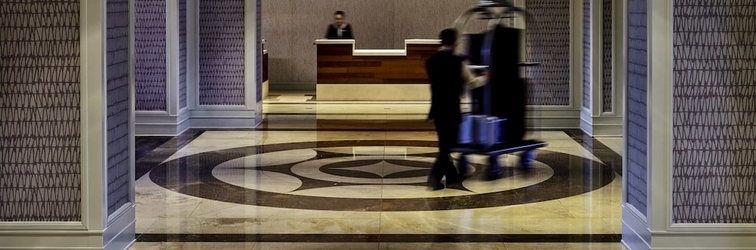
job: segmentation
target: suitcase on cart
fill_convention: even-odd
[[[524,152],[520,159],[519,165],[520,169],[527,170],[531,166],[535,156],[535,149],[546,146],[546,142],[534,140],[523,140],[527,130],[525,121],[527,89],[527,82],[520,77],[520,67],[537,65],[532,63],[528,64],[520,62],[520,42],[521,30],[501,25],[497,25],[484,34],[472,34],[468,36],[468,57],[470,64],[487,66],[489,70],[489,80],[485,86],[470,90],[471,108],[469,113],[464,114],[460,126],[458,145],[451,151],[461,153],[457,161],[457,165],[461,173],[466,174],[470,173],[467,155],[472,154],[488,155],[489,159],[488,179],[498,179],[503,174],[503,170],[498,161],[499,155],[520,152]]]

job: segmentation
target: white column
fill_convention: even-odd
[[[187,0],[187,44],[187,107],[190,112],[196,109],[198,105],[199,68],[199,0]]]
[[[133,189],[130,197],[131,201],[124,205],[108,217],[107,158],[107,67],[106,6],[105,1],[80,0],[80,130],[81,174],[80,178],[81,192],[81,220],[72,222],[13,222],[0,224],[0,249],[127,249],[135,242],[135,216],[133,198]],[[133,152],[133,143],[130,143],[130,151]],[[133,178],[129,186],[133,187]]]
[[[256,30],[257,4],[256,0],[244,0],[244,79],[244,104],[240,105],[202,105],[199,101],[199,81],[201,76],[198,74],[196,80],[192,80],[193,86],[191,86],[193,94],[188,97],[194,99],[194,109],[190,111],[191,128],[254,128],[262,122],[262,102],[257,102],[255,94],[263,89],[257,89],[256,82],[256,76],[263,72],[257,72],[256,68],[257,64],[257,57],[263,56],[257,53],[256,47],[258,42]],[[203,0],[197,0],[196,11],[192,14],[197,14],[196,19],[200,20],[201,6],[198,4]],[[196,36],[194,40],[200,41],[199,24],[195,24],[197,28],[195,32]],[[194,51],[198,51],[199,43],[193,43],[197,48],[190,48]],[[199,72],[202,66],[198,63],[195,73]],[[196,57],[199,58],[199,52]]]
[[[166,91],[167,111],[169,116],[175,119],[175,134],[177,135],[185,131],[190,128],[189,114],[188,109],[180,107],[180,95],[179,91],[180,85],[180,35],[179,37],[180,21],[179,16],[180,14],[179,1],[175,0],[166,0],[166,75],[167,87]],[[187,41],[188,39],[188,32],[187,30]],[[189,72],[187,66],[187,74]],[[187,83],[189,79],[187,76]]]
[[[618,100],[622,96],[613,94],[612,102],[613,108],[611,112],[603,112],[603,73],[604,75],[603,58],[604,54],[603,47],[604,43],[603,38],[604,34],[603,23],[604,25],[603,14],[604,3],[603,0],[590,0],[590,44],[590,71],[590,104],[588,108],[583,107],[581,102],[581,129],[588,134],[592,136],[622,136],[622,117],[621,106],[617,105]],[[612,90],[615,94],[622,87],[614,81]],[[614,51],[621,47],[621,44],[616,43],[617,39],[612,39]],[[612,24],[614,28],[612,36],[616,38],[619,31],[616,25]],[[613,79],[616,74],[618,67],[613,63],[612,71]],[[617,9],[619,4],[614,2],[613,10]],[[615,61],[616,54],[613,53],[613,61]],[[582,93],[583,89],[581,85],[580,92]],[[583,100],[581,95],[579,100]],[[613,14],[613,19],[616,20]],[[581,80],[583,76],[581,73]]]
[[[674,6],[672,1],[657,1],[649,0],[647,4],[648,56],[648,90],[647,94],[648,130],[648,152],[647,217],[643,218],[627,207],[623,207],[623,244],[630,249],[756,249],[756,224],[737,223],[674,223],[672,205],[675,164],[673,156],[674,136],[673,132],[674,104],[674,36]]]
[[[166,111],[136,111],[136,134],[140,136],[175,136],[185,131],[190,128],[190,122],[188,109],[181,109],[179,106],[179,79],[180,61],[179,42],[179,4],[177,0],[166,0],[165,5],[165,38],[166,78],[165,91]]]
[[[245,103],[246,109],[257,111],[258,115],[262,113],[262,101],[257,102],[257,95],[258,91],[264,91],[257,88],[258,74],[261,76],[262,72],[257,71],[258,62],[261,62],[262,54],[257,51],[257,47],[261,46],[261,42],[258,38],[257,27],[258,22],[257,9],[257,4],[259,0],[245,0],[245,36],[245,75],[244,79],[245,83]]]

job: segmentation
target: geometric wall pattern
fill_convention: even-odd
[[[674,0],[674,43],[673,151],[674,155],[673,182],[673,222],[678,223],[756,223],[756,79],[756,7],[756,1],[748,0],[708,1]]]
[[[526,77],[530,82],[528,104],[533,105],[570,105],[570,99],[570,0],[526,0],[525,6],[534,17],[526,19],[526,61],[541,62],[540,66],[526,68]]]
[[[187,106],[187,9],[186,0],[178,0],[179,16],[179,61],[179,110]]]
[[[263,50],[262,49],[262,33],[261,35],[262,27],[262,14],[261,10],[262,2],[261,0],[256,0],[256,47],[256,68],[255,72],[256,92],[256,102],[261,102],[263,97],[262,72],[263,72],[262,61]]]
[[[583,0],[583,92],[582,98],[583,96],[582,104],[584,108],[591,109],[591,98],[592,94],[591,92],[592,74],[591,69],[592,71],[591,61],[592,63],[591,54],[591,39],[592,37],[591,32],[592,32],[591,25],[591,7],[590,0]]]
[[[135,96],[136,110],[153,111],[166,110],[166,4],[166,0],[134,0],[135,10],[135,46],[134,50],[135,70]]]
[[[130,108],[129,71],[129,0],[107,0],[106,30],[107,40],[106,75],[107,83],[107,193],[107,203],[109,215],[130,201],[130,161],[129,144],[130,140],[129,127]]]
[[[39,1],[28,0],[20,1],[2,0],[0,4],[0,123],[2,127],[0,131],[0,221],[7,222],[24,221],[69,222],[81,220],[80,78],[80,29],[79,0]]]
[[[602,109],[603,112],[612,112],[613,97],[612,88],[612,68],[613,36],[613,31],[612,27],[613,23],[613,0],[603,0],[602,17],[602,41],[602,86],[603,84],[602,92],[603,96]]]
[[[244,34],[244,0],[201,0],[200,4],[199,23],[199,105],[245,105],[244,94]]]
[[[627,4],[628,8],[628,33],[627,42],[628,46],[627,69],[627,117],[626,131],[628,172],[627,181],[627,202],[633,206],[642,213],[647,216],[647,120],[647,21],[647,0],[629,0]]]

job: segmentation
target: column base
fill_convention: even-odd
[[[177,136],[190,128],[190,119],[188,109],[185,108],[180,110],[178,115],[171,115],[165,111],[135,111],[135,136]]]
[[[614,116],[600,116],[592,117],[584,111],[585,112],[581,112],[580,128],[587,134],[591,136],[622,136],[622,117]]]
[[[243,106],[237,108],[233,106],[206,106],[191,111],[191,128],[216,129],[249,129],[257,127],[262,121],[262,113],[256,110],[245,109]]]
[[[624,204],[622,207],[622,239],[621,243],[628,249],[633,250],[650,250],[651,234],[644,216],[636,209],[628,204]]]
[[[121,210],[113,214],[118,214],[104,231],[87,229],[81,222],[10,222],[0,223],[0,249],[70,249],[74,250],[85,249],[89,250],[98,249],[129,249],[135,242],[135,208],[133,203],[125,206]]]

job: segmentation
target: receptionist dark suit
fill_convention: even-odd
[[[354,36],[352,30],[351,25],[345,23],[339,28],[334,25],[336,24],[331,24],[329,25],[327,30],[326,37],[328,39],[354,39]],[[339,30],[341,31],[340,33],[339,35]]]

